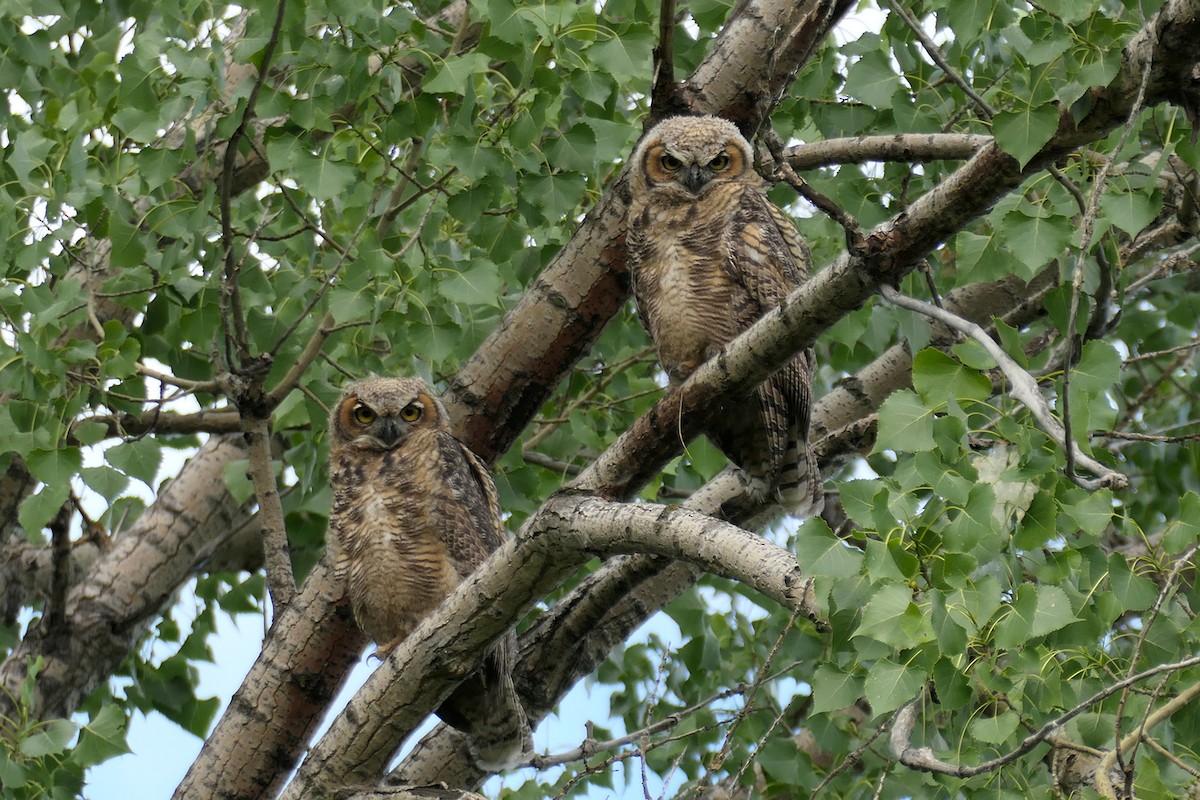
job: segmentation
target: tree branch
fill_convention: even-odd
[[[506,542],[392,652],[318,742],[283,795],[288,800],[324,796],[341,786],[375,782],[403,739],[477,666],[487,648],[537,601],[593,555],[640,552],[685,559],[706,570],[742,582],[813,621],[820,621],[809,579],[805,578],[791,553],[747,531],[688,510],[647,504],[611,504],[595,498],[564,495],[550,499],[513,539]]]
[[[783,148],[782,156],[794,170],[803,171],[841,164],[891,161],[916,163],[941,160],[965,160],[993,140],[991,136],[964,134],[901,134],[832,139]]]
[[[995,115],[995,111],[951,65],[934,41],[930,38],[921,25],[902,5],[894,0],[884,0],[890,11],[896,15],[914,35],[932,60],[954,84],[958,86],[975,105],[985,119],[990,119]]]
[[[245,436],[249,453],[249,471],[259,508],[259,517],[263,538],[267,583],[273,606],[273,619],[278,620],[282,611],[294,598],[296,591],[287,536],[276,479],[272,468],[270,427],[268,418],[258,418],[247,421]]]
[[[1122,490],[1128,486],[1128,479],[1122,474],[1108,468],[1086,455],[1072,439],[1067,439],[1063,425],[1056,419],[1039,389],[1036,380],[1013,359],[978,325],[940,308],[903,295],[885,284],[881,289],[882,296],[890,303],[936,320],[969,336],[981,345],[998,364],[1009,384],[1012,396],[1027,407],[1042,430],[1061,448],[1068,453],[1069,461],[1076,462],[1097,476],[1097,480],[1088,480],[1072,473],[1067,473],[1077,484],[1086,489],[1093,490],[1103,487]]]

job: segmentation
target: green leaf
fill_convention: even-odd
[[[1031,634],[1037,636],[1048,634],[1078,620],[1072,610],[1070,602],[1065,592],[1057,586],[1037,586],[1036,590],[1037,596],[1037,605],[1036,612],[1032,621]]]
[[[110,263],[112,267],[125,269],[143,266],[148,252],[142,242],[140,231],[117,214],[109,216],[109,234],[112,245],[110,256]]]
[[[998,237],[993,233],[985,235],[964,231],[959,233],[955,240],[956,264],[959,283],[1000,279],[1010,273],[1013,255],[1002,247]]]
[[[585,124],[575,124],[570,130],[550,142],[546,149],[548,160],[560,169],[579,171],[585,171],[591,168],[595,161],[596,139],[593,129]]]
[[[1020,717],[1014,712],[1009,710],[992,717],[979,717],[973,720],[970,725],[971,734],[978,740],[989,744],[1002,745],[1015,732],[1020,722]]]
[[[856,62],[852,65],[848,73],[845,88],[845,93],[869,105],[879,109],[891,108],[893,95],[901,85],[900,78],[895,72],[884,50],[882,48],[867,52]]]
[[[917,452],[934,449],[935,445],[933,434],[933,414],[911,390],[899,390],[887,398],[879,409],[878,433],[872,453],[894,450],[902,452]]]
[[[882,587],[869,602],[863,612],[862,620],[852,636],[865,636],[897,648],[911,647],[931,638],[931,631],[923,615],[912,598],[912,592],[906,584],[896,584]]]
[[[914,357],[912,374],[914,387],[927,407],[935,407],[948,399],[986,401],[992,394],[991,381],[978,371],[965,366],[942,351],[932,348],[925,348]]]
[[[31,759],[64,752],[77,732],[77,726],[69,720],[61,719],[55,719],[43,724],[33,733],[22,741],[20,747],[20,752]]]
[[[1075,523],[1081,531],[1091,536],[1098,536],[1106,530],[1113,516],[1112,493],[1107,489],[1100,489],[1093,492],[1078,491],[1069,493],[1068,497],[1077,498],[1072,501],[1066,500],[1062,501],[1062,513]]]
[[[846,673],[829,664],[820,664],[814,672],[812,679],[812,696],[813,700],[812,713],[816,714],[840,710],[854,704],[862,697],[864,678]]]
[[[1058,506],[1052,494],[1044,490],[1034,495],[1014,539],[1015,546],[1026,550],[1040,547],[1057,536],[1057,524]]]
[[[935,638],[941,651],[951,655],[964,652],[968,644],[968,630],[958,621],[962,614],[956,615],[950,613],[945,593],[937,590],[932,590],[928,593],[930,600],[930,619]]]
[[[1167,553],[1174,554],[1180,553],[1193,543],[1200,539],[1200,496],[1193,492],[1188,492],[1180,499],[1180,509],[1179,518],[1169,522],[1163,537],[1163,546]]]
[[[868,528],[874,528],[875,513],[878,506],[887,502],[887,490],[883,481],[875,479],[842,481],[839,486],[843,507],[852,520],[861,526]]]
[[[105,457],[108,462],[128,475],[138,479],[152,487],[161,462],[161,445],[155,440],[147,438],[119,444],[105,451]]]
[[[86,768],[131,751],[126,743],[126,718],[119,706],[114,703],[103,706],[93,719],[81,728],[79,741],[71,754],[71,761],[77,765]]]
[[[80,450],[75,447],[63,447],[52,450],[31,450],[26,458],[27,465],[31,473],[39,480],[47,484],[54,484],[65,483],[79,473],[82,462],[82,456]]]
[[[1059,112],[1055,104],[1047,103],[1035,107],[1029,106],[1013,111],[1000,111],[993,119],[993,133],[998,145],[1017,160],[1023,168],[1053,136],[1057,128],[1059,117]]]
[[[1074,230],[1071,221],[1066,217],[1055,215],[1031,217],[1019,211],[1014,211],[1004,216],[1005,236],[1017,260],[1027,268],[1019,274],[1030,280],[1049,263],[1063,254],[1071,239]]]
[[[1078,364],[1071,369],[1071,388],[1090,393],[1102,392],[1112,386],[1121,376],[1122,358],[1111,343],[1100,340],[1091,340],[1084,345]]]
[[[756,755],[755,762],[760,764],[770,778],[788,785],[795,785],[800,783],[807,766],[805,761],[792,738],[780,737],[773,737],[766,742]]]
[[[94,467],[85,467],[81,469],[81,477],[89,487],[110,501],[118,497],[128,484],[128,478],[125,474],[105,465]]]
[[[1132,571],[1126,557],[1118,553],[1114,553],[1109,556],[1108,563],[1110,587],[1114,597],[1125,611],[1141,611],[1150,607],[1158,597],[1159,591],[1157,585],[1150,579],[1136,574]]]
[[[1038,598],[1036,587],[1029,584],[1022,584],[1018,590],[1014,599],[996,627],[995,642],[1000,649],[1010,650],[1025,644],[1032,634],[1034,618],[1038,607]]]
[[[651,52],[654,45],[654,39],[646,29],[639,29],[620,36],[616,36],[592,45],[585,51],[591,62],[591,69],[607,72],[619,83],[644,79],[651,64]]]
[[[318,200],[326,200],[338,197],[346,193],[359,179],[359,174],[353,165],[336,159],[330,147],[326,147],[320,156],[310,156],[307,152],[297,150],[290,166],[295,174],[296,180],[305,186],[306,191]]]
[[[843,541],[835,537],[825,521],[819,517],[810,517],[797,531],[795,541],[795,551],[798,563],[806,576],[841,578],[858,574],[862,567],[863,557],[861,551],[847,546]]]
[[[451,56],[435,64],[434,68],[427,74],[423,84],[426,91],[437,94],[452,94],[463,95],[467,85],[474,75],[485,72],[489,68],[490,56],[479,52],[472,52],[461,55]]]
[[[1143,191],[1108,191],[1101,197],[1101,209],[1104,217],[1114,225],[1132,236],[1136,236],[1154,220],[1161,208],[1161,196]]]
[[[375,306],[375,298],[368,292],[349,289],[337,288],[330,293],[328,309],[337,323],[342,324],[370,320],[374,314]]]
[[[495,265],[487,263],[480,263],[463,272],[455,272],[449,277],[438,281],[438,292],[451,302],[465,304],[500,306],[503,294],[503,281]]]
[[[231,494],[239,504],[244,504],[254,497],[254,491],[253,483],[248,474],[249,467],[248,460],[244,459],[230,461],[225,467],[223,473],[224,483]]]
[[[24,787],[28,782],[28,771],[20,764],[10,759],[4,750],[0,748],[0,786],[7,787],[10,791]]]
[[[968,501],[965,506],[958,510],[945,530],[945,535],[948,546],[961,552],[968,552],[980,545],[1000,547],[1000,531],[994,517],[996,503],[994,490],[990,484],[978,483],[971,488]]]
[[[28,533],[39,531],[43,529],[68,500],[70,487],[69,483],[65,482],[59,484],[43,485],[38,493],[27,497],[21,502],[18,512],[18,520],[22,528]]]
[[[924,685],[928,674],[917,668],[897,664],[886,659],[875,662],[871,668],[865,681],[865,692],[873,713],[877,715],[886,714],[914,700]]]

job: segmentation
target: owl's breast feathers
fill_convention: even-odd
[[[659,198],[652,192],[645,202],[635,205],[628,238],[635,300],[658,351],[663,368],[677,381],[686,377],[741,330],[738,321],[745,313],[745,299],[729,266],[730,246],[726,222],[739,204],[745,185],[731,183],[709,186],[700,197],[684,202],[664,191]]]
[[[403,447],[381,453],[360,453],[334,465],[333,529],[338,532],[342,553],[338,567],[347,572],[350,600],[359,625],[379,644],[388,644],[405,636],[485,558],[488,550],[480,540],[480,520],[484,512],[462,503],[464,493],[438,439],[449,434],[431,429],[414,432]],[[496,535],[493,529],[484,528],[489,540]]]

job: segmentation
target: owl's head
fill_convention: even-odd
[[[415,430],[427,428],[440,428],[445,426],[446,414],[444,407],[424,382],[415,378],[386,378],[374,377],[347,385],[332,411],[329,428],[332,445],[353,447],[368,450],[389,450],[398,446]]]
[[[632,179],[635,193],[664,189],[690,195],[699,195],[709,186],[720,182],[744,180],[749,177],[758,180],[757,174],[753,172],[753,149],[734,124],[724,119],[713,116],[686,117],[680,116],[666,119],[650,130],[635,152]]]

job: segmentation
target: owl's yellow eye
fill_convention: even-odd
[[[422,411],[421,406],[415,403],[411,403],[402,409],[399,416],[406,422],[413,422],[420,418]]]
[[[709,168],[715,171],[720,171],[726,169],[730,164],[731,160],[728,154],[723,152],[709,162]]]
[[[662,167],[669,172],[674,172],[680,169],[682,165],[682,163],[679,159],[668,153],[664,153],[660,160]]]
[[[376,418],[375,412],[370,408],[362,404],[357,404],[353,410],[353,417],[359,424],[367,425],[373,422]]]

